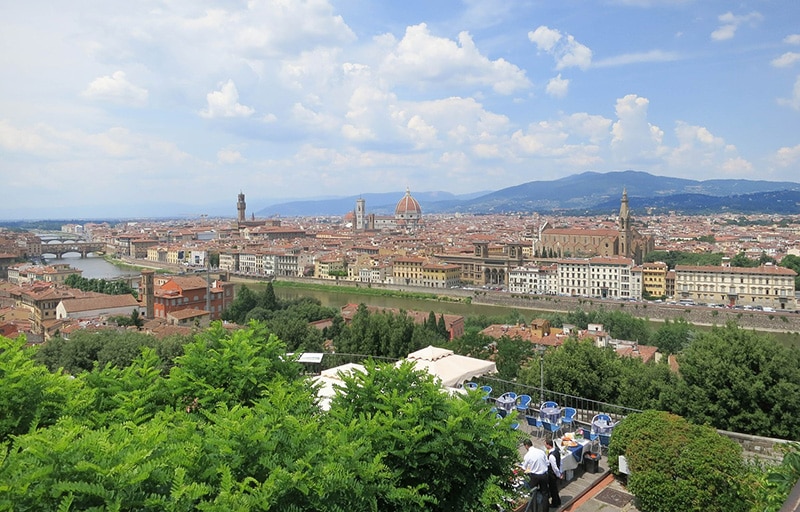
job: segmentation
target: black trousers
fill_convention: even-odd
[[[552,471],[548,471],[547,478],[549,490],[550,498],[550,502],[551,506],[561,506],[561,500],[559,494],[559,480]]]
[[[549,492],[549,486],[548,473],[544,473],[540,474],[530,474],[530,486],[532,490],[538,487],[540,491],[543,495],[547,496]]]

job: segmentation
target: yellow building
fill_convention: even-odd
[[[412,286],[423,286],[424,278],[423,267],[426,262],[423,258],[405,256],[397,258],[393,261],[393,279],[396,284]]]
[[[344,259],[340,257],[329,257],[317,259],[315,262],[314,274],[316,278],[325,279],[335,279],[346,275],[347,271]]]
[[[422,266],[422,286],[436,288],[450,288],[459,285],[460,281],[461,268],[459,265],[442,263],[429,263]]]
[[[642,282],[643,290],[653,297],[663,297],[667,296],[667,278],[668,266],[662,262],[654,262],[652,263],[646,263],[642,264]]]

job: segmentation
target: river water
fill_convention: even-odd
[[[67,263],[72,267],[83,271],[82,277],[89,279],[93,278],[110,280],[125,277],[133,277],[141,275],[137,271],[121,269],[103,259],[102,257],[91,254],[82,259],[78,253],[67,253],[62,259],[48,258],[47,263]]]

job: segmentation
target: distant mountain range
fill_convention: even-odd
[[[491,192],[457,195],[446,192],[411,192],[420,204],[424,213],[466,213],[477,214],[500,213],[551,213],[556,212],[575,215],[618,212],[623,189],[627,190],[631,209],[641,213],[662,213],[672,211],[688,214],[718,213],[722,212],[745,213],[800,214],[800,183],[734,179],[710,180],[703,181],[657,176],[645,172],[628,170],[608,173],[586,172],[551,181],[535,181]],[[257,217],[277,215],[286,216],[342,215],[354,209],[357,198],[365,198],[367,213],[391,214],[405,192],[396,192],[289,202],[271,205],[255,213]]]

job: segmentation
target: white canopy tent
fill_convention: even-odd
[[[351,375],[355,370],[366,374],[366,368],[362,365],[355,363],[348,363],[343,365],[324,370],[317,376],[312,377],[312,381],[321,385],[317,395],[320,399],[320,407],[324,410],[329,410],[331,400],[335,395],[337,391],[334,385],[341,386],[345,385],[340,375]]]
[[[440,379],[444,387],[458,388],[467,380],[484,375],[497,372],[495,362],[455,354],[452,350],[430,346],[425,348],[412,353],[407,356],[406,360],[413,362],[417,369],[423,369],[434,375]]]

